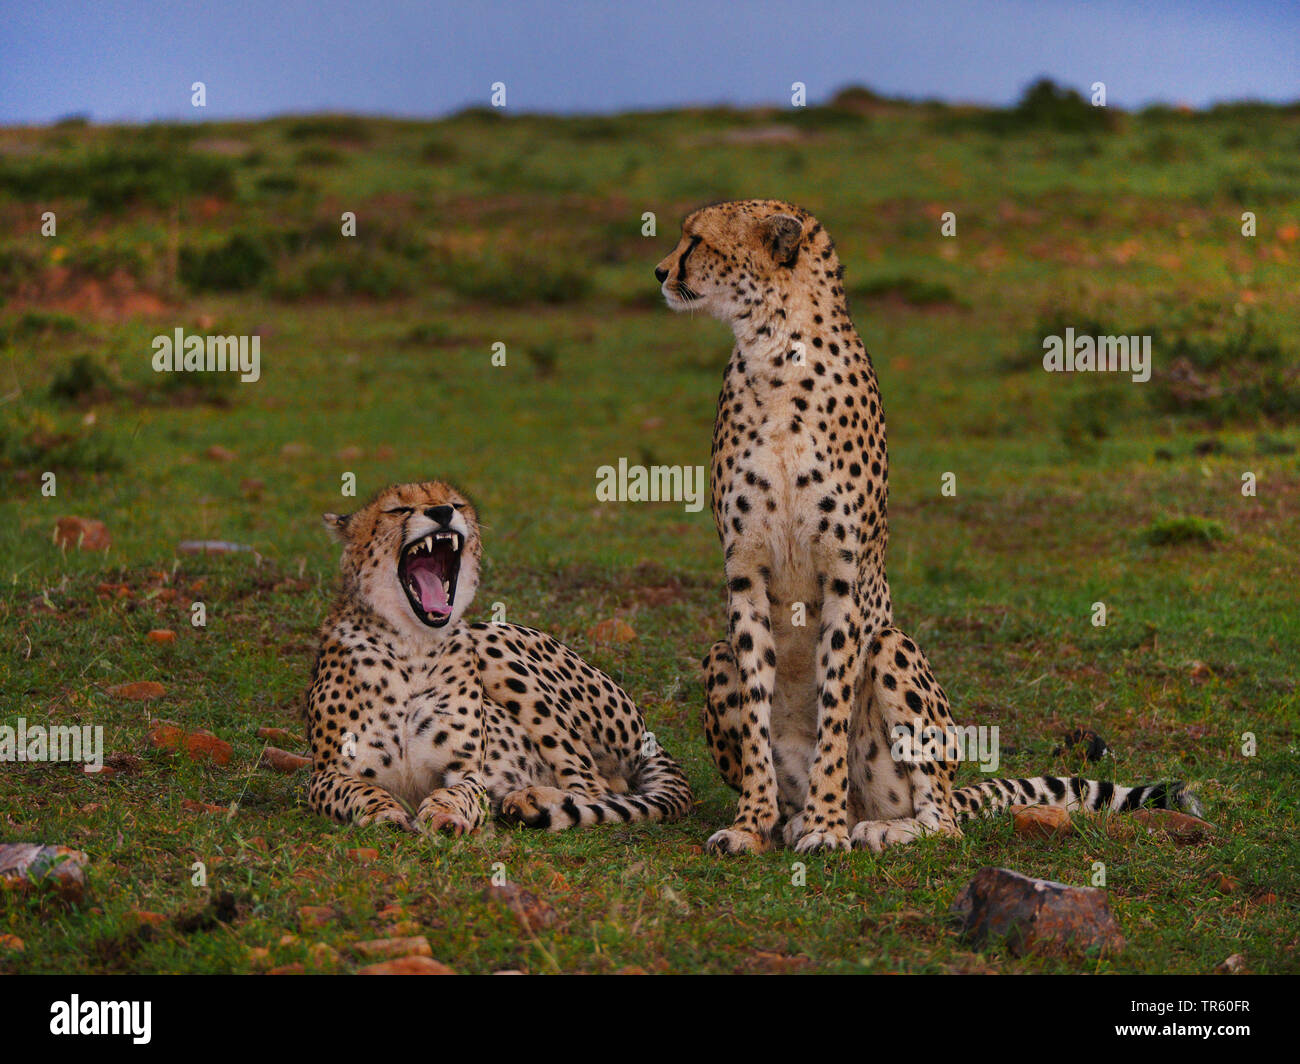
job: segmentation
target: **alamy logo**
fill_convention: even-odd
[[[151,1002],[118,1002],[82,1001],[77,994],[72,994],[70,1001],[56,1001],[51,1004],[50,1032],[54,1035],[130,1035],[134,1044],[149,1044],[151,1037]]]
[[[1151,374],[1151,336],[1076,336],[1073,328],[1066,328],[1064,337],[1057,335],[1046,336],[1043,341],[1044,354],[1042,367],[1049,372],[1131,372],[1134,383],[1148,382]]]
[[[103,764],[103,726],[76,726],[59,725],[48,727],[41,725],[28,726],[25,718],[19,717],[16,726],[0,725],[0,762],[84,762],[93,771],[98,772]]]
[[[219,336],[185,335],[182,327],[176,327],[173,337],[163,334],[154,337],[151,343],[154,353],[151,364],[156,372],[239,372],[241,381],[247,383],[256,382],[260,377],[260,336]]]
[[[607,464],[596,469],[596,497],[601,502],[618,501],[642,502],[647,501],[663,501],[684,502],[686,512],[699,512],[703,508],[707,486],[707,475],[703,466],[629,466],[627,458],[620,458],[617,468]]]
[[[999,749],[999,728],[979,726],[939,726],[925,723],[921,718],[915,717],[912,725],[898,724],[891,729],[891,756],[895,761],[913,764],[929,761],[970,761],[978,763],[980,770],[986,773],[997,771],[1000,762]]]

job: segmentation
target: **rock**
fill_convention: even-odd
[[[372,848],[359,848],[346,851],[346,856],[351,859],[360,863],[366,863],[378,859],[379,855],[379,850]]]
[[[305,974],[305,965],[300,961],[271,968],[267,973],[269,975],[301,975]]]
[[[292,459],[302,458],[312,453],[310,446],[301,442],[295,441],[286,443],[281,447],[280,451],[281,457]]]
[[[335,914],[332,908],[325,906],[304,906],[299,908],[298,912],[300,924],[303,928],[328,926],[334,919]]]
[[[149,737],[150,744],[156,748],[172,750],[179,750],[185,738],[185,731],[175,722],[156,717],[151,723]]]
[[[62,549],[72,548],[91,551],[106,551],[111,545],[111,539],[106,526],[102,521],[72,516],[58,518],[53,535],[53,542]]]
[[[35,843],[1,843],[0,848],[0,888],[6,891],[25,892],[33,890],[51,890],[63,900],[77,902],[84,898],[86,886],[85,866],[89,859],[87,854],[64,846]]]
[[[228,765],[234,752],[232,746],[209,731],[199,730],[185,736],[183,743],[185,751],[192,761],[208,760],[218,765]]]
[[[219,805],[197,801],[192,799],[184,799],[181,804],[183,809],[187,811],[208,814],[222,814],[227,812],[227,808]]]
[[[593,644],[624,644],[637,639],[637,634],[630,624],[620,618],[612,618],[599,622],[587,631],[588,637]]]
[[[361,447],[354,445],[350,445],[342,448],[335,454],[338,460],[344,462],[353,462],[361,459],[364,453]]]
[[[1214,833],[1213,825],[1202,819],[1179,811],[1163,809],[1140,809],[1131,814],[1132,819],[1138,824],[1146,828],[1148,834],[1161,834],[1167,836],[1180,845],[1189,845],[1203,842]]]
[[[454,970],[444,964],[424,955],[415,955],[386,961],[359,969],[357,975],[455,975]]]
[[[165,923],[167,919],[165,915],[157,912],[137,910],[127,914],[128,919],[137,927],[148,926],[159,926]]]
[[[250,966],[255,969],[260,969],[266,967],[270,960],[270,950],[265,947],[249,947],[246,951],[247,960]]]
[[[134,701],[151,701],[161,697],[166,693],[163,684],[153,681],[137,681],[124,684],[116,685],[108,688],[108,694],[114,697]]]
[[[390,938],[365,941],[354,943],[352,948],[364,957],[389,959],[402,957],[419,956],[432,957],[432,950],[427,940],[423,935],[403,938]]]
[[[1034,879],[1007,869],[985,867],[958,894],[950,910],[961,923],[963,936],[977,946],[1004,939],[1013,954],[1056,952],[1068,947],[1083,949],[1099,945],[1104,951],[1122,948],[1124,940],[1108,905],[1106,892],[1095,888],[1073,887],[1047,880]]]
[[[212,460],[220,462],[228,462],[236,460],[239,457],[237,453],[219,444],[214,444],[205,451],[205,456]]]
[[[1233,975],[1246,973],[1246,958],[1240,954],[1233,954],[1228,957],[1222,962],[1214,968],[1215,974],[1228,974]]]
[[[311,759],[273,747],[267,746],[261,755],[260,764],[282,773],[291,774],[311,767]]]
[[[0,951],[17,952],[23,952],[25,948],[24,940],[15,935],[3,933],[0,936]]]
[[[341,959],[337,951],[324,942],[316,942],[309,947],[308,952],[309,960],[314,968],[322,970],[334,969],[339,966]]]
[[[557,921],[557,915],[549,904],[530,891],[510,883],[501,886],[491,885],[482,892],[485,898],[499,902],[511,910],[525,932],[531,935],[538,930],[552,926]]]
[[[147,633],[146,638],[147,642],[155,644],[168,644],[173,643],[177,640],[177,635],[175,631],[168,629],[154,629]]]
[[[256,733],[257,737],[275,742],[293,745],[302,741],[303,736],[278,727],[259,727]]]
[[[1074,827],[1068,811],[1064,807],[1044,806],[1011,805],[1010,809],[1015,834],[1030,837],[1044,838],[1065,836],[1073,833]]]

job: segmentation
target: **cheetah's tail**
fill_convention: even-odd
[[[666,752],[659,748],[654,754],[642,758],[631,773],[628,793],[618,795],[612,794],[598,800],[593,800],[571,795],[556,803],[542,808],[537,816],[528,818],[527,826],[556,831],[607,823],[666,822],[677,819],[689,811],[693,800],[689,784],[682,770]]]
[[[1146,807],[1180,810],[1199,817],[1205,816],[1198,798],[1180,782],[1161,782],[1130,787],[1078,777],[1041,776],[1030,779],[995,779],[958,789],[952,794],[957,820],[987,817],[1002,812],[1013,804],[1059,806],[1071,810],[1122,812]]]

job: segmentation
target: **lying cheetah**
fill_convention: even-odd
[[[875,851],[934,832],[958,836],[960,819],[997,812],[1013,802],[1118,809],[1149,805],[1194,808],[1194,799],[1177,784],[1130,788],[1080,779],[993,780],[954,790],[956,760],[932,756],[905,762],[890,755],[901,735],[924,749],[927,731],[954,727],[946,696],[919,647],[894,625],[885,565],[888,462],[883,411],[872,363],[849,317],[839,262],[829,234],[806,210],[778,201],[738,201],[707,206],[686,218],[679,243],[654,271],[673,310],[703,309],[732,326],[736,341],[724,378],[712,440],[711,507],[725,551],[729,638],[714,645],[705,660],[707,689],[704,723],[710,750],[725,780],[741,793],[735,823],[708,839],[711,852],[761,851],[782,823],[784,841],[800,852],[867,847]]]
[[[390,486],[352,515],[325,514],[325,524],[343,544],[342,589],[324,624],[306,711],[313,763],[308,802],[314,811],[347,823],[389,822],[411,831],[422,827],[460,836],[481,826],[487,810],[532,827],[560,830],[571,826],[677,818],[691,807],[691,791],[679,767],[654,741],[634,703],[609,677],[545,634],[518,625],[462,623],[480,579],[481,543],[476,512],[464,496],[448,484],[434,481]]]

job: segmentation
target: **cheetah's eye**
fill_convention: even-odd
[[[397,507],[393,508],[387,509],[383,513],[390,514],[409,514],[413,512],[413,508],[409,507]]]

